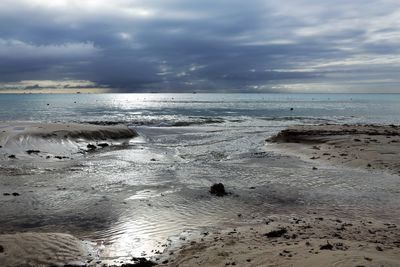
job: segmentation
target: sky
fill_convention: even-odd
[[[279,92],[347,92],[400,93],[400,0],[284,0],[141,0],[0,0],[0,92],[30,91],[68,92],[89,90],[96,92],[252,92],[258,93]]]

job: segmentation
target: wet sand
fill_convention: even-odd
[[[26,159],[33,161],[40,159],[53,160],[70,159],[80,154],[113,145],[117,145],[137,136],[135,130],[131,129],[124,125],[103,126],[97,125],[70,123],[51,123],[15,122],[10,123],[2,122],[0,125],[0,160]]]
[[[327,163],[336,167],[345,166],[355,168],[365,168],[369,170],[376,170],[383,171],[394,174],[400,174],[400,165],[399,161],[400,149],[400,126],[391,125],[387,126],[379,125],[320,125],[316,126],[294,126],[282,131],[277,135],[266,141],[276,144],[275,148],[286,153],[298,155],[303,159]]]
[[[144,143],[131,150],[109,151],[102,160],[101,154],[87,157],[82,163],[88,164],[88,168],[82,166],[79,172],[67,172],[58,176],[50,171],[33,176],[19,177],[21,186],[9,185],[7,178],[3,181],[5,193],[19,192],[21,196],[3,195],[2,209],[10,219],[2,223],[4,234],[0,233],[0,266],[12,266],[16,263],[31,266],[57,264],[83,264],[87,266],[118,265],[137,262],[131,256],[123,261],[110,256],[110,261],[104,260],[102,249],[107,249],[107,242],[90,243],[94,240],[69,226],[77,222],[68,219],[68,214],[77,216],[87,229],[99,225],[107,229],[106,211],[110,212],[110,218],[117,218],[113,213],[130,214],[124,222],[122,215],[118,220],[132,226],[132,233],[126,236],[121,235],[121,245],[127,245],[137,236],[141,228],[134,223],[143,224],[147,231],[158,231],[170,223],[182,232],[189,223],[194,226],[193,234],[176,236],[150,248],[152,254],[143,255],[161,266],[388,266],[400,266],[400,235],[398,223],[400,218],[368,218],[366,211],[375,212],[375,208],[361,207],[352,218],[338,215],[345,214],[346,207],[335,202],[335,197],[361,199],[365,196],[343,195],[347,188],[359,184],[358,178],[348,183],[329,183],[328,179],[337,180],[322,167],[315,171],[311,169],[309,164],[290,165],[291,157],[279,157],[270,153],[272,149],[282,154],[290,153],[316,163],[306,151],[322,153],[346,153],[341,151],[320,152],[324,149],[339,149],[339,145],[351,152],[363,140],[363,147],[376,157],[383,155],[376,163],[382,161],[382,168],[376,166],[352,165],[339,161],[318,161],[318,164],[330,164],[335,166],[360,167],[377,172],[385,171],[394,173],[397,157],[384,157],[381,146],[368,138],[384,141],[389,138],[396,147],[399,128],[390,126],[303,126],[286,130],[274,137],[275,144],[266,146],[266,150],[240,154],[231,159],[214,158],[209,149],[231,148],[224,143],[218,148],[213,141],[208,146],[183,147],[180,153],[173,149],[170,156],[162,145],[170,149],[171,141],[181,145],[184,137],[191,142],[196,142],[192,135],[199,130],[173,133],[169,141],[167,133],[175,129],[164,129],[165,133],[157,135],[152,128],[142,134],[151,139],[155,147],[146,147]],[[157,170],[165,183],[166,175],[164,163],[169,168],[180,166],[185,172],[172,172],[171,178],[179,177],[193,178],[180,190],[155,191],[155,197],[141,200],[137,184],[147,177],[139,170]],[[232,195],[220,197],[210,195],[207,187],[217,180],[225,184]],[[188,156],[194,153],[196,164],[202,157],[209,156],[198,165],[205,172],[194,177],[190,177],[200,169],[189,164]],[[44,208],[26,210],[27,204],[34,193],[38,194],[32,203]],[[295,181],[306,186],[304,191],[288,190]],[[379,189],[388,194],[374,184],[364,203],[377,202],[368,198]],[[15,232],[15,222],[27,226],[27,233]],[[177,200],[185,205],[174,212],[171,207]],[[47,217],[56,220],[41,227],[40,220]],[[327,203],[328,207],[335,209],[332,216],[321,203]],[[50,197],[51,208],[49,212],[44,204]],[[26,218],[17,218],[16,206]],[[31,219],[36,219],[39,226],[35,229]],[[311,176],[320,171],[325,175],[320,177]],[[287,143],[279,139],[292,140],[297,143]],[[106,169],[114,175],[102,175]],[[148,173],[149,180],[157,176],[152,173]],[[360,149],[356,157],[365,156]],[[125,169],[121,170],[121,162],[126,162]],[[116,185],[115,181],[117,177],[123,182]],[[313,185],[314,180],[319,181],[321,186]],[[364,188],[356,188],[354,192],[358,193]],[[269,206],[279,200],[280,205]],[[329,190],[342,192],[336,195]],[[388,151],[396,150],[388,145]],[[96,172],[90,172],[94,164]],[[345,182],[352,177],[344,176]],[[388,185],[396,184],[390,179]],[[110,156],[113,160],[105,164]],[[281,173],[289,168],[293,171]],[[204,175],[210,175],[209,179],[204,179]],[[303,133],[302,127],[310,132]],[[120,170],[121,176],[114,176]],[[264,184],[268,179],[274,182]],[[386,175],[386,180],[394,175]],[[5,159],[7,164],[13,160]]]
[[[400,230],[397,225],[388,221],[381,221],[366,217],[362,217],[358,220],[348,218],[323,216],[316,212],[309,212],[307,216],[301,215],[273,216],[265,218],[263,223],[250,223],[246,226],[220,231],[206,232],[200,237],[192,239],[179,249],[171,252],[171,256],[165,261],[163,266],[345,266],[400,266]],[[400,172],[400,165],[398,160],[400,153],[400,127],[396,126],[354,125],[320,125],[318,126],[294,126],[282,131],[268,140],[268,149],[273,150],[279,153],[299,157],[306,161],[318,161],[319,165],[331,165],[336,167],[363,168],[367,170],[378,172],[385,172],[396,175]]]
[[[324,217],[311,214],[307,217],[293,216],[268,216],[263,223],[228,229],[222,231],[204,232],[201,237],[192,240],[178,250],[171,253],[161,266],[279,266],[317,266],[321,267],[330,266],[400,266],[400,232],[396,225],[383,223],[378,221],[361,219],[357,221],[345,220],[341,218]]]
[[[63,139],[72,138],[77,139],[96,140],[117,139],[132,138],[138,135],[133,130],[123,125],[104,126],[88,124],[66,123],[16,123],[0,123],[0,138],[2,146],[6,146],[7,142],[10,138],[20,138],[24,136],[47,138],[55,138]]]
[[[188,267],[195,266],[317,266],[381,266],[390,267],[400,266],[400,231],[396,224],[383,222],[365,218],[354,220],[325,216],[319,216],[314,212],[310,212],[307,216],[289,215],[273,215],[266,217],[261,221],[249,221],[241,226],[227,228],[223,230],[207,229],[203,231],[190,234],[185,237],[181,236],[175,243],[183,244],[178,247],[165,244],[154,247],[158,255],[148,260],[144,258],[132,258],[124,262],[122,266],[153,266],[148,264],[152,263],[158,266]],[[120,266],[123,262],[107,261],[100,258],[93,242],[80,240],[68,234],[54,233],[28,233],[23,233],[0,235],[0,266],[63,266],[67,263],[71,266]],[[143,261],[143,265],[138,264]]]
[[[80,266],[92,261],[95,255],[92,255],[92,251],[89,243],[86,243],[69,234],[53,233],[41,233],[28,232],[24,233],[6,234],[0,236],[0,266],[62,266],[67,263],[76,266]]]

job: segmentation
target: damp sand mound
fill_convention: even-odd
[[[75,153],[89,151],[114,145],[122,144],[127,142],[138,135],[136,131],[124,125],[103,126],[73,123],[25,123],[20,122],[16,123],[0,123],[0,155],[7,159],[16,159],[30,157],[52,158],[57,157],[69,157]]]
[[[270,144],[275,143],[277,149],[290,154],[294,154],[309,160],[313,160],[327,162],[332,165],[340,166],[342,165],[351,167],[381,170],[394,174],[400,174],[400,166],[397,161],[400,155],[400,126],[390,125],[335,125],[325,124],[323,125],[301,126],[294,126],[284,130],[266,141]]]

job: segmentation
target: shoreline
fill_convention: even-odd
[[[329,216],[322,216],[310,211],[306,216],[294,214],[282,215],[271,215],[260,220],[250,220],[240,226],[221,229],[206,228],[202,231],[174,237],[174,241],[170,240],[168,245],[161,245],[153,248],[159,251],[156,256],[148,258],[138,258],[132,257],[124,261],[109,260],[99,257],[100,249],[91,241],[79,239],[69,234],[59,233],[26,232],[0,235],[0,263],[4,266],[35,266],[39,264],[46,266],[131,266],[147,266],[178,267],[206,266],[210,267],[225,266],[311,266],[315,267],[336,266],[377,266],[394,267],[400,265],[400,232],[397,224],[367,218],[353,219],[348,219]]]
[[[192,240],[173,252],[167,263],[162,266],[278,266],[400,266],[400,230],[396,224],[369,218],[356,219],[331,217],[310,212],[308,216],[300,215],[280,215],[266,219],[263,223],[249,223],[245,226],[214,232]],[[267,139],[267,149],[272,150],[280,154],[298,157],[307,162],[317,162],[339,168],[347,167],[364,169],[369,171],[386,172],[397,176],[400,172],[400,167],[396,160],[400,154],[400,127],[392,125],[385,126],[369,125],[327,125],[313,126],[292,126]],[[272,237],[267,238],[269,232]]]
[[[19,159],[48,161],[55,160],[69,160],[76,156],[99,149],[115,145],[121,145],[138,136],[136,131],[124,125],[116,125],[108,126],[87,124],[69,123],[14,122],[12,123],[0,122],[0,159],[5,162],[16,161]]]
[[[367,216],[360,219],[326,213],[322,210],[309,208],[304,214],[299,210],[282,209],[278,215],[252,217],[247,214],[237,214],[237,219],[233,219],[232,224],[223,229],[208,226],[192,235],[176,237],[166,240],[168,244],[152,247],[157,253],[149,259],[161,266],[319,266],[400,266],[400,233],[398,223],[399,218],[395,218],[391,221],[383,218],[373,219]],[[371,171],[397,173],[396,157],[400,152],[400,126],[350,125],[320,125],[318,126],[292,126],[269,139],[272,143],[268,143],[266,150],[271,148],[280,153],[293,155],[310,162],[326,163],[338,167],[362,168]],[[78,264],[78,266],[133,266],[151,266],[149,265],[133,265],[138,261],[133,258],[124,262],[118,262],[101,258],[96,250],[100,250],[98,244],[90,244],[90,240],[82,240],[64,233],[45,233],[31,229],[35,232],[0,233],[0,264],[7,266],[6,255],[13,253],[9,260],[38,260],[22,255],[20,251],[36,251],[41,262],[45,264]],[[223,198],[209,199],[230,201],[228,195]],[[150,164],[161,164],[156,160],[150,160]],[[307,170],[307,174],[312,175],[313,170]],[[394,154],[380,153],[387,150]],[[354,156],[356,160],[345,161]],[[21,242],[28,237],[30,242]],[[365,157],[374,160],[366,162]],[[267,162],[260,158],[260,164]],[[330,157],[322,154],[329,153]],[[104,126],[92,126],[96,128]]]

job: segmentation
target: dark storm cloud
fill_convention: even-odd
[[[3,0],[0,5],[0,83],[13,83],[21,81],[34,80],[77,80],[94,82],[99,86],[108,86],[116,91],[191,91],[195,90],[214,91],[342,91],[379,91],[378,85],[381,81],[386,91],[398,91],[399,79],[396,74],[400,69],[399,49],[400,41],[400,9],[396,0],[360,0],[350,1],[338,0],[327,3],[315,0],[261,1],[240,1],[236,0],[208,1],[167,0],[155,1],[118,0],[114,1],[40,0]]]

